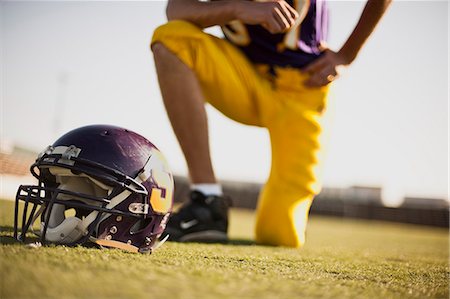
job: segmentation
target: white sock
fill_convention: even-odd
[[[191,190],[195,190],[199,191],[205,195],[208,196],[212,195],[215,196],[219,196],[223,195],[222,186],[219,184],[192,184],[190,187]]]

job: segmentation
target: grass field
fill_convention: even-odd
[[[12,232],[13,202],[0,201],[0,223],[1,227],[0,264],[1,273],[0,298],[218,298],[449,298],[448,283],[449,274],[448,259],[448,230],[444,229],[359,220],[347,220],[311,216],[308,232],[308,243],[302,250],[254,245],[252,241],[253,213],[242,210],[232,210],[230,234],[232,241],[228,244],[181,244],[168,242],[158,251],[151,255],[132,254],[114,250],[101,250],[93,248],[54,246],[32,249],[16,243],[11,238]]]

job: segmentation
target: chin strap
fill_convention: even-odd
[[[84,224],[85,223],[84,219],[82,220],[76,217],[68,217],[60,224],[55,228],[47,227],[46,236],[46,241],[65,244],[71,243],[78,240],[80,238],[85,234],[86,228]],[[43,212],[46,206],[47,205],[41,205],[39,209],[35,214],[31,220],[30,229],[33,234],[41,238],[42,230],[44,229],[45,223],[41,222],[40,225],[40,232],[35,231],[33,227],[35,222]],[[92,215],[89,215],[87,218]]]

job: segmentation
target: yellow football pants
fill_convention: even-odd
[[[255,236],[257,242],[261,244],[299,247],[305,243],[305,233],[309,210],[314,196],[319,190],[317,171],[319,159],[319,138],[321,131],[321,121],[326,102],[327,88],[305,88],[302,83],[307,77],[297,69],[276,67],[271,69],[266,65],[254,65],[242,54],[240,50],[226,40],[220,39],[205,33],[195,25],[184,21],[171,21],[156,29],[151,43],[162,43],[196,73],[206,100],[225,115],[232,119],[245,124],[258,126],[267,128],[270,134],[272,151],[272,160],[270,176],[261,193],[258,202]]]

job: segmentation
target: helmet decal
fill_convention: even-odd
[[[168,213],[172,208],[173,196],[174,184],[173,177],[168,168],[167,163],[160,151],[155,149],[149,161],[151,168],[151,174],[153,181],[155,184],[151,191],[150,202],[152,207],[155,212],[162,213]]]

